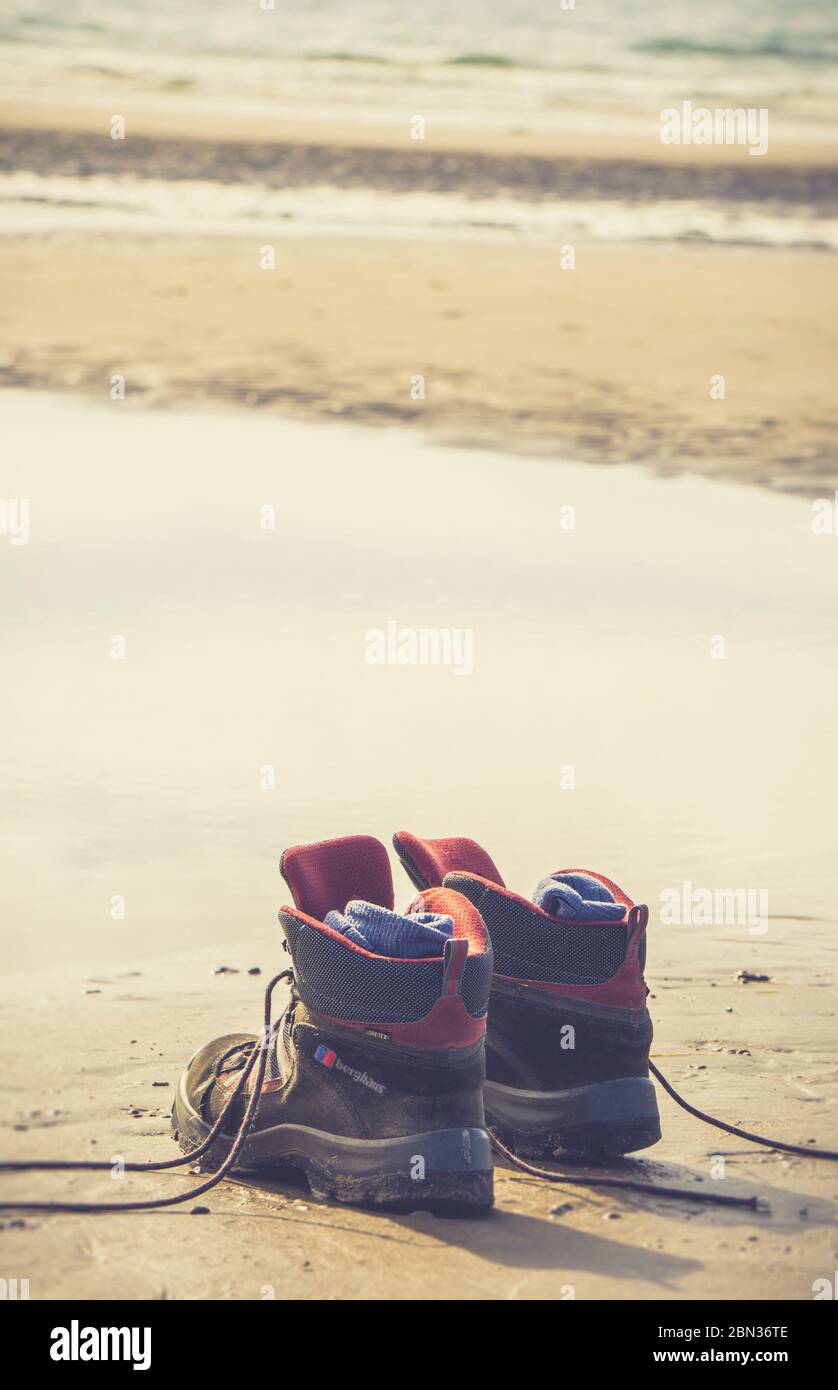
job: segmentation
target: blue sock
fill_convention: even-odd
[[[533,895],[534,903],[559,920],[578,922],[594,920],[623,920],[626,909],[622,904],[616,903],[611,892],[600,881],[585,874],[573,873],[561,875],[554,875],[541,881],[537,886]]]
[[[336,911],[329,912],[325,918],[325,924],[363,948],[378,955],[402,958],[420,958],[442,955],[445,941],[452,936],[454,923],[451,917],[426,912],[408,915],[402,915],[360,900],[347,903],[343,913]]]

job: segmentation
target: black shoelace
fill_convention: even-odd
[[[150,1210],[178,1205],[195,1199],[214,1188],[233,1170],[245,1145],[256,1118],[271,1045],[278,1025],[271,1023],[273,991],[286,978],[292,982],[292,1008],[294,1003],[293,970],[287,968],[270,981],[265,991],[263,1033],[254,1043],[234,1045],[216,1063],[216,1075],[240,1071],[238,1080],[204,1141],[189,1154],[168,1160],[124,1163],[125,1172],[158,1172],[196,1164],[212,1147],[255,1071],[250,1094],[228,1154],[208,1179],[185,1191],[166,1197],[120,1202],[0,1201],[0,1211],[89,1213]],[[693,1188],[677,1188],[624,1177],[554,1172],[525,1162],[490,1132],[491,1143],[498,1154],[518,1170],[552,1183],[588,1187],[604,1187],[637,1192],[664,1198],[759,1209],[758,1197],[741,1197]],[[650,1070],[664,1090],[680,1107],[701,1121],[740,1138],[775,1150],[818,1159],[838,1161],[838,1152],[773,1140],[721,1121],[689,1104],[650,1060]],[[113,1171],[113,1162],[97,1160],[12,1160],[0,1162],[0,1172],[41,1171]],[[235,1058],[235,1064],[223,1067],[228,1058]]]
[[[0,1210],[82,1213],[147,1210],[177,1205],[195,1199],[218,1185],[235,1166],[255,1120],[267,1065],[269,1048],[275,1033],[271,1020],[272,995],[277,985],[285,979],[293,980],[293,970],[287,969],[270,980],[265,993],[262,1036],[252,1045],[248,1057],[243,1044],[231,1049],[219,1059],[216,1070],[220,1074],[223,1062],[234,1052],[243,1053],[239,1079],[205,1139],[190,1153],[181,1157],[153,1162],[130,1162],[124,1164],[124,1170],[135,1172],[157,1172],[192,1165],[209,1151],[221,1132],[227,1117],[240,1098],[251,1074],[255,1074],[249,1098],[229,1152],[217,1169],[207,1180],[183,1192],[166,1197],[122,1202],[0,1201]],[[63,1160],[25,1161],[0,1161],[0,1172],[25,1171],[112,1171],[113,1165],[110,1161]]]

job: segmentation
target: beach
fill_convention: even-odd
[[[268,411],[132,408],[129,402],[11,390],[3,395],[9,493],[29,499],[29,541],[0,548],[4,590],[12,596],[1,634],[13,680],[5,688],[7,797],[0,818],[10,863],[3,887],[5,961],[12,971],[38,966],[46,937],[54,960],[110,962],[211,941],[221,949],[239,929],[275,935],[278,857],[286,844],[367,830],[387,843],[401,825],[429,834],[467,833],[490,846],[528,895],[554,859],[609,868],[650,900],[680,882],[767,889],[772,917],[831,920],[835,889],[834,590],[838,552],[834,534],[817,534],[809,500],[718,480],[657,477],[639,464],[616,468],[438,445],[400,428],[288,420]],[[367,635],[390,624],[472,634],[469,665],[370,665]],[[125,924],[110,919],[112,894],[129,904]],[[564,767],[576,769],[573,790],[560,789]]]
[[[422,25],[387,3],[266,9],[144,1],[125,12],[38,0],[0,25],[0,485],[4,751],[0,1130],[4,1157],[172,1158],[168,1113],[183,1064],[213,1035],[259,1028],[264,983],[287,964],[276,912],[289,899],[277,863],[286,846],[357,833],[476,837],[523,896],[560,864],[588,865],[650,907],[647,968],[656,1064],[694,1104],[725,1121],[800,1145],[835,1148],[836,655],[838,279],[838,136],[829,72],[837,41],[826,16],[768,0],[731,31],[727,6],[674,0],[665,16],[616,0],[606,19],[584,8],[429,0]],[[482,1220],[368,1212],[318,1200],[304,1186],[236,1177],[182,1210],[93,1216],[0,1213],[3,1267],[28,1280],[31,1299],[811,1300],[838,1260],[831,1165],[753,1145],[701,1124],[661,1094],[663,1141],[607,1170],[622,1176],[761,1199],[757,1212],[545,1182],[496,1164],[496,1209]],[[661,110],[685,101],[769,112],[764,155],[741,143],[663,144]],[[171,1194],[191,1179],[165,1174],[4,1174],[7,1195],[110,1200]],[[469,660],[371,664],[370,635],[444,632]],[[705,922],[691,906],[706,893],[736,907]],[[394,859],[397,909],[414,893]]]
[[[690,150],[637,139],[578,140],[572,155],[537,132],[519,138],[461,130],[417,146],[395,129],[316,125],[290,130],[237,116],[221,131],[178,116],[137,112],[125,141],[109,140],[103,111],[44,108],[38,125],[31,105],[0,114],[0,182],[6,191],[7,233],[0,243],[0,273],[7,288],[0,323],[0,381],[107,395],[117,373],[129,398],[161,403],[232,403],[299,416],[403,424],[448,442],[614,463],[641,461],[660,472],[694,471],[817,496],[835,484],[836,277],[829,272],[838,238],[838,163],[827,146],[776,146],[762,162],[730,146]]]
[[[834,536],[814,534],[808,500],[714,480],[656,477],[639,465],[616,469],[439,446],[395,428],[301,422],[235,409],[152,409],[16,390],[4,397],[12,483],[30,497],[29,541],[1,550],[3,588],[16,596],[1,633],[14,682],[3,694],[8,728],[3,873],[2,1130],[5,1156],[171,1157],[168,1113],[181,1068],[202,1040],[257,1023],[264,981],[287,963],[275,912],[289,896],[276,865],[286,844],[346,833],[470,834],[487,846],[515,890],[526,894],[554,864],[578,863],[605,871],[651,907],[648,967],[656,1065],[695,1103],[724,1119],[791,1142],[834,1144],[834,702]],[[612,1170],[625,1176],[761,1197],[770,1215],[551,1185],[496,1167],[496,1210],[484,1221],[374,1214],[317,1202],[303,1186],[227,1182],[201,1202],[210,1214],[179,1213],[2,1218],[3,1251],[37,1298],[484,1298],[806,1298],[835,1263],[834,1184],[830,1166],[753,1147],[701,1125],[661,1096],[663,1142]],[[370,666],[366,634],[393,622],[472,631],[472,668]],[[185,1182],[171,1174],[114,1181],[101,1175],[23,1174],[2,1179],[10,1196],[165,1194]],[[721,887],[755,892],[767,913],[709,925],[666,917],[667,894]],[[50,1067],[36,1072],[18,1038],[33,1031]],[[394,863],[397,905],[409,902],[411,885]],[[416,478],[437,502],[432,514],[416,499]],[[741,970],[769,978],[741,984]]]
[[[115,372],[125,377],[126,398],[160,403],[231,403],[305,418],[333,417],[418,428],[445,442],[587,459],[599,465],[639,461],[661,471],[716,474],[815,496],[827,494],[836,482],[833,363],[836,280],[825,280],[818,256],[764,252],[757,262],[738,251],[593,248],[579,255],[575,271],[561,272],[557,250],[462,243],[384,243],[368,240],[295,240],[284,243],[275,271],[261,271],[256,243],[106,240],[98,237],[63,245],[58,259],[32,240],[0,243],[9,289],[0,326],[1,373],[9,385],[78,390],[107,399]],[[725,375],[726,399],[711,399],[711,376]]]
[[[120,1215],[0,1217],[4,1263],[28,1278],[30,1299],[274,1300],[464,1300],[717,1299],[812,1300],[815,1279],[831,1279],[836,1250],[834,1182],[828,1165],[758,1149],[699,1124],[661,1096],[663,1142],[610,1171],[648,1181],[760,1196],[770,1209],[757,1213],[546,1183],[495,1164],[496,1207],[487,1217],[467,1220],[418,1213],[387,1216],[315,1201],[303,1184],[227,1179],[216,1191],[172,1211]],[[23,1055],[4,1079],[4,1155],[163,1159],[174,1154],[167,1119],[180,1067],[197,1041],[236,1028],[254,1030],[261,1015],[261,985],[245,971],[261,961],[265,981],[276,963],[263,937],[236,942],[223,958],[241,974],[213,976],[221,956],[206,950],[85,975],[77,971],[7,981],[3,1013],[4,1036],[37,1027],[40,1046],[52,1061],[34,1096]],[[789,1140],[831,1139],[837,1086],[831,1047],[834,943],[821,978],[812,977],[805,948],[775,938],[759,959],[775,977],[772,986],[736,984],[730,977],[743,954],[714,938],[700,966],[669,941],[655,938],[651,1006],[658,1036],[652,1054],[662,1071],[694,1102],[716,1114]],[[112,1201],[167,1195],[199,1180],[171,1173],[114,1180],[108,1174],[4,1176],[4,1186],[18,1194]]]

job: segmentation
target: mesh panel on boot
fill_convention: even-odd
[[[400,1023],[417,1022],[429,1013],[441,994],[443,965],[439,959],[384,959],[353,950],[341,941],[303,922],[292,914],[280,911],[280,917],[294,961],[298,991],[304,1002],[316,1012],[340,1019],[376,1023]],[[464,971],[461,993],[466,1010],[475,1018],[486,1013],[492,972],[491,954],[469,954]]]
[[[463,893],[480,911],[492,942],[495,973],[524,980],[585,985],[602,983],[612,978],[623,963],[627,944],[627,929],[624,923],[584,925],[555,921],[516,895],[500,892],[467,874],[451,873],[445,877],[445,886]]]

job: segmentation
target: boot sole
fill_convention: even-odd
[[[487,1210],[493,1203],[493,1174],[491,1144],[485,1129],[454,1128],[386,1139],[360,1139],[332,1134],[303,1125],[285,1124],[250,1133],[235,1171],[287,1168],[303,1173],[313,1194],[343,1203],[410,1210],[425,1208],[453,1211]],[[173,1134],[183,1152],[190,1153],[204,1141],[211,1130],[191,1104],[184,1090],[185,1073],[173,1103],[172,1118]],[[200,1166],[211,1171],[219,1167],[229,1152],[231,1140],[221,1135],[200,1161]]]
[[[528,1091],[488,1081],[483,1089],[487,1125],[497,1132],[502,1141],[523,1157],[544,1157],[557,1150],[595,1157],[614,1157],[646,1148],[660,1141],[661,1134],[656,1092],[652,1081],[647,1078],[625,1078],[557,1092]]]

